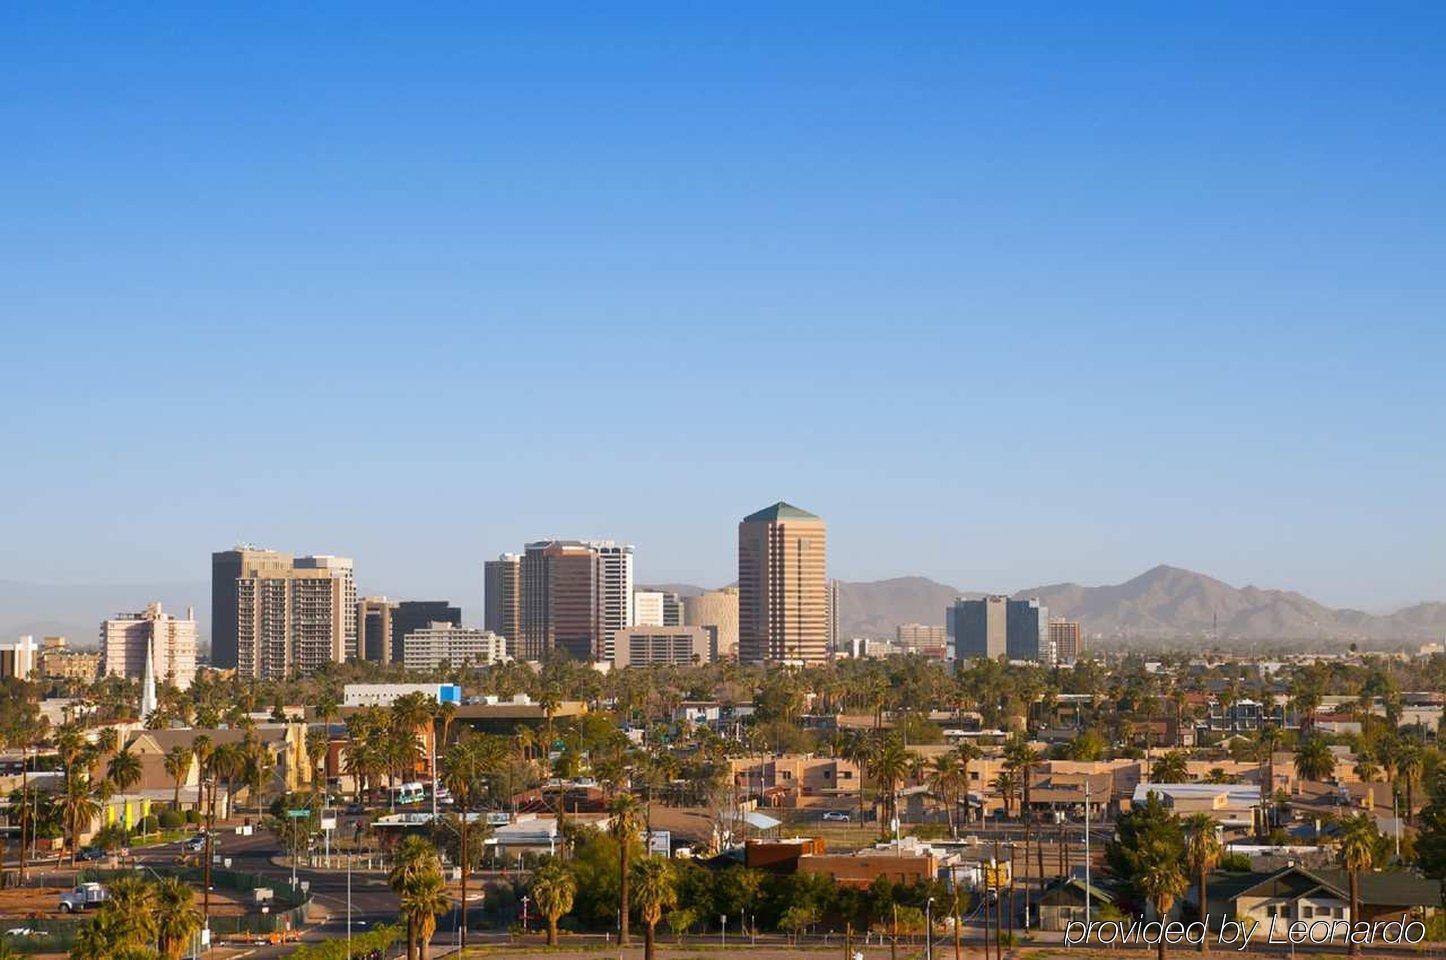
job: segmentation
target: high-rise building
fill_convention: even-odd
[[[903,652],[914,653],[931,658],[944,659],[948,658],[948,639],[946,628],[942,626],[911,623],[896,626],[896,643]]]
[[[24,635],[12,643],[0,644],[0,677],[25,680],[30,679],[39,672],[40,651],[32,635]]]
[[[247,579],[285,577],[292,568],[293,555],[247,546],[239,546],[232,550],[212,553],[211,665],[219,669],[235,669],[240,667],[238,662],[240,619],[239,597],[241,580]]]
[[[367,597],[358,601],[357,610],[357,660],[386,664],[392,662],[393,638],[393,617],[399,604],[384,597]]]
[[[519,626],[520,642],[513,645],[522,659],[537,660],[555,649],[582,661],[611,658],[613,634],[634,622],[633,546],[609,541],[547,540],[527,544],[520,565],[521,596]]]
[[[634,593],[633,546],[609,541],[589,542],[597,557],[597,586],[596,590],[598,642],[594,646],[591,658],[611,661],[614,653],[613,641],[617,632],[631,626],[634,621]]]
[[[737,656],[739,632],[739,592],[737,587],[730,586],[717,590],[707,591],[697,596],[683,599],[683,624],[689,626],[701,626],[715,628],[717,634],[718,658]]]
[[[294,565],[297,571],[324,571],[326,577],[337,582],[340,586],[342,610],[343,647],[340,659],[344,661],[358,659],[357,640],[357,598],[353,563],[352,559],[328,555],[314,555],[297,558]],[[319,647],[324,642],[318,637],[312,642]],[[316,666],[329,661],[323,658],[315,660]],[[302,574],[303,578],[310,578],[310,574]],[[324,643],[330,644],[329,636]]]
[[[663,625],[671,627],[683,625],[683,601],[679,594],[672,592],[663,592],[662,600]]]
[[[634,621],[632,626],[664,626],[664,594],[659,591],[634,591]]]
[[[461,627],[461,609],[444,600],[431,601],[400,601],[394,609],[392,616],[392,631],[391,662],[403,662],[406,637],[413,632],[425,629],[434,624],[448,624]]]
[[[151,658],[155,677],[158,681],[167,682],[182,690],[189,688],[196,674],[197,628],[193,613],[188,610],[185,620],[165,613],[160,603],[150,603],[143,612],[120,614],[103,622],[100,628],[100,671],[102,675],[139,679],[144,677],[147,657]]]
[[[77,680],[87,682],[95,681],[99,673],[100,661],[100,652],[70,649],[66,636],[47,636],[42,639],[39,672],[46,680]]]
[[[716,658],[716,632],[711,628],[649,625],[631,627],[617,632],[613,662],[616,668],[668,665],[682,665],[710,662]]]
[[[213,666],[236,669],[239,676],[278,680],[293,674],[306,674],[329,662],[339,662],[356,655],[358,607],[352,561],[327,554],[294,558],[288,554],[243,547],[213,555]]]
[[[1080,622],[1062,618],[1052,618],[1048,620],[1049,640],[1056,663],[1075,663],[1084,652]]]
[[[1039,660],[1048,650],[1047,609],[1038,599],[1014,600],[997,595],[975,600],[960,598],[945,612],[957,659],[985,657],[993,659],[1002,655],[1011,660]]]
[[[829,660],[828,587],[826,568],[826,529],[822,518],[782,502],[747,516],[739,525],[739,657],[742,662],[816,664]]]
[[[521,554],[505,553],[496,560],[486,562],[484,566],[484,628],[504,637],[508,643],[509,655],[515,655],[521,632]]]
[[[472,664],[490,664],[507,659],[505,638],[484,629],[464,627],[448,622],[438,622],[408,632],[403,641],[403,664],[410,671],[432,671],[445,665],[456,667]]]

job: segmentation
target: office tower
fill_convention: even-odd
[[[238,600],[239,582],[244,579],[269,578],[287,575],[292,567],[292,555],[248,546],[239,546],[232,550],[212,553],[212,576],[211,665],[219,669],[238,668],[240,613]]]
[[[712,628],[673,626],[641,625],[618,631],[615,635],[615,650],[612,662],[616,668],[668,665],[681,665],[712,662],[716,657],[716,633]]]
[[[610,541],[548,540],[527,544],[520,565],[521,596],[519,626],[520,642],[513,644],[522,659],[538,660],[554,649],[581,660],[611,659],[613,633],[630,625],[634,621],[633,546]]]
[[[634,591],[634,619],[633,626],[664,626],[664,593],[657,591]]]
[[[152,663],[155,678],[183,690],[190,686],[196,674],[197,626],[191,610],[184,620],[165,613],[160,603],[150,603],[143,612],[120,614],[103,622],[100,628],[100,673],[104,676],[118,676],[133,679],[143,679],[148,657]]]
[[[409,671],[432,671],[445,666],[458,667],[470,664],[489,664],[507,659],[505,639],[496,633],[477,628],[463,627],[450,622],[434,622],[408,632],[403,639],[402,663]]]
[[[948,655],[948,639],[945,627],[940,626],[911,623],[896,626],[896,643],[903,652],[916,654],[937,659],[946,659]]]
[[[343,645],[340,658],[333,656],[329,659],[344,661],[357,659],[357,599],[353,563],[352,559],[328,555],[314,555],[296,558],[295,567],[298,571],[325,571],[325,576],[340,583],[343,624]],[[327,659],[318,659],[315,664],[318,666]],[[322,641],[318,637],[315,642],[318,647]]]
[[[739,629],[739,592],[737,587],[730,586],[717,590],[707,591],[697,596],[683,598],[683,624],[689,626],[713,627],[717,634],[717,658],[737,657]]]
[[[399,604],[384,597],[370,597],[359,600],[357,607],[357,652],[359,660],[386,664],[392,662],[393,638],[393,617]]]
[[[590,658],[611,661],[613,656],[613,639],[616,633],[631,626],[634,621],[634,595],[633,546],[609,541],[589,542],[597,557],[596,577],[597,626],[598,634]]]
[[[662,622],[664,626],[674,627],[683,625],[683,603],[681,597],[675,592],[663,592],[662,597]]]
[[[1053,649],[1055,663],[1075,663],[1084,652],[1081,631],[1081,624],[1077,621],[1060,618],[1052,618],[1048,621],[1050,645]]]
[[[306,674],[329,662],[339,662],[356,653],[358,608],[352,560],[328,555],[293,558],[288,554],[243,547],[213,555],[213,666],[235,668],[239,676],[279,680],[294,673]]]
[[[739,525],[739,657],[743,662],[764,663],[819,664],[829,659],[828,592],[826,569],[826,528],[820,517],[781,502],[748,516]]]
[[[38,672],[39,662],[39,648],[31,635],[23,635],[16,642],[0,645],[0,677],[27,680]]]
[[[461,627],[461,610],[444,600],[433,601],[402,601],[396,605],[392,615],[392,641],[390,658],[392,662],[403,662],[406,636],[415,631],[425,629],[434,624],[443,623]]]
[[[484,628],[506,638],[510,655],[516,655],[516,647],[521,634],[521,554],[504,553],[496,560],[486,562],[484,566]]]
[[[947,612],[947,622],[954,641],[956,659],[983,657],[996,658],[1002,655],[1011,660],[1039,660],[1048,648],[1047,609],[1038,599],[1015,600],[995,595],[976,600],[959,598]]]

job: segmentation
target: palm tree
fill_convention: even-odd
[[[464,729],[462,736],[449,747],[444,757],[444,784],[453,797],[458,816],[460,845],[459,864],[461,875],[461,915],[460,946],[465,951],[467,931],[467,887],[470,851],[467,838],[469,813],[485,792],[487,776],[495,772],[500,762],[499,751],[493,739],[472,735]]]
[[[115,785],[119,792],[123,793],[140,781],[143,773],[142,763],[139,757],[127,747],[113,754],[106,768],[106,775]]]
[[[1335,757],[1326,741],[1321,736],[1308,736],[1301,741],[1295,753],[1294,765],[1297,776],[1303,780],[1326,781],[1332,776],[1335,766]]]
[[[416,960],[423,908],[429,905],[426,901],[431,895],[429,877],[435,874],[440,881],[440,868],[436,848],[422,837],[414,835],[404,838],[397,848],[387,880],[394,892],[404,899],[411,893],[422,897],[414,912],[404,907],[401,911],[407,922],[408,960]]]
[[[982,756],[982,752],[978,746],[970,741],[963,741],[953,751],[959,762],[961,787],[965,798],[965,814],[967,819],[971,807],[969,802],[970,770],[971,763]]]
[[[1372,868],[1379,835],[1374,821],[1368,813],[1361,813],[1346,820],[1340,841],[1339,858],[1349,877],[1350,920],[1353,925],[1361,919],[1361,908],[1359,892],[1359,876],[1361,872]],[[1350,945],[1350,954],[1355,957],[1361,953],[1359,943],[1352,938]]]
[[[415,931],[415,940],[418,960],[430,960],[430,941],[435,933],[437,916],[450,909],[451,901],[444,879],[434,857],[434,865],[429,871],[413,879],[401,890],[399,912],[407,918],[408,928]]]
[[[1405,792],[1405,819],[1408,825],[1414,823],[1414,788],[1421,780],[1424,770],[1424,754],[1419,744],[1415,740],[1402,739],[1395,750],[1397,776],[1403,784]]]
[[[74,869],[81,835],[101,813],[101,806],[94,794],[86,774],[78,768],[71,771],[65,776],[58,804],[64,820],[69,825],[70,839],[70,865]]]
[[[908,775],[910,767],[909,755],[899,736],[889,736],[879,747],[872,764],[875,779],[885,805],[885,818],[892,832],[897,815],[897,794],[898,788]]]
[[[958,795],[961,784],[960,773],[957,756],[952,753],[938,755],[933,759],[928,779],[930,788],[945,806],[951,837],[957,838],[958,832],[956,819]]]
[[[1006,819],[1011,815],[1013,799],[1017,791],[1018,781],[1016,774],[1012,771],[1007,769],[1001,769],[992,784],[995,791],[999,793],[1004,804],[1004,811]]]
[[[191,749],[198,767],[198,778],[203,782],[197,794],[197,812],[200,813],[205,804],[204,780],[212,775],[211,760],[215,749],[211,737],[204,733],[195,737],[192,742]],[[211,789],[214,794],[214,784]]]
[[[166,773],[173,778],[173,807],[179,811],[179,790],[189,775],[193,760],[193,753],[182,744],[175,744],[166,754],[163,759],[163,766]]]
[[[644,960],[654,960],[655,929],[664,912],[677,904],[677,891],[671,863],[662,857],[648,855],[635,866],[634,898],[641,917],[645,924],[645,941]]]
[[[629,792],[624,791],[615,798],[611,807],[613,833],[618,843],[619,851],[620,906],[619,917],[619,943],[623,946],[630,945],[629,919],[630,915],[629,884],[630,877],[629,858],[634,839],[638,831],[640,806],[636,797]]]
[[[1195,874],[1197,882],[1197,899],[1200,920],[1208,925],[1207,876],[1219,861],[1222,851],[1215,821],[1207,813],[1201,812],[1186,817],[1183,825],[1187,833],[1186,848],[1186,857],[1190,870]],[[1203,936],[1197,950],[1203,953],[1206,948]]]
[[[1133,879],[1134,885],[1152,904],[1160,921],[1164,922],[1177,897],[1188,887],[1188,880],[1177,857],[1177,852],[1167,844],[1155,843],[1146,848],[1140,861],[1138,873]],[[1158,942],[1157,954],[1158,960],[1166,960],[1166,938],[1162,936]]]
[[[117,943],[148,950],[155,945],[158,937],[158,920],[156,915],[157,895],[156,887],[138,876],[126,876],[109,883],[106,908],[115,912],[120,917],[114,929],[117,936]]]
[[[1159,757],[1153,765],[1151,772],[1151,780],[1158,783],[1184,783],[1188,777],[1188,766],[1186,754],[1181,750],[1171,750]]]
[[[200,911],[195,905],[194,891],[177,877],[164,877],[157,886],[155,893],[155,922],[157,929],[160,953],[168,960],[180,960],[192,940],[201,929],[204,919]]]
[[[530,885],[530,892],[539,909],[548,921],[547,945],[557,946],[557,925],[559,918],[571,910],[577,887],[576,878],[566,866],[557,860],[550,860],[533,873]]]

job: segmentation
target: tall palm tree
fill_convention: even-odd
[[[1397,776],[1404,786],[1405,796],[1405,819],[1408,825],[1414,823],[1414,786],[1420,782],[1423,775],[1425,759],[1420,744],[1414,740],[1401,738],[1395,750]]]
[[[101,806],[92,789],[91,784],[85,772],[77,767],[64,777],[58,804],[64,820],[68,824],[70,835],[70,865],[74,869],[81,835],[101,813]]]
[[[414,835],[403,839],[396,849],[387,880],[389,885],[398,896],[405,898],[409,892],[425,892],[430,882],[427,878],[435,873],[440,880],[440,867],[436,848],[422,837]],[[402,913],[407,922],[408,960],[415,960],[417,954],[418,938],[421,932],[420,920],[421,912],[420,906],[416,913],[403,908]]]
[[[1188,887],[1188,880],[1175,850],[1165,843],[1155,843],[1146,848],[1138,866],[1138,872],[1133,879],[1134,885],[1152,904],[1160,921],[1164,922],[1177,897]],[[1157,954],[1158,960],[1166,960],[1166,938],[1162,936],[1158,940]]]
[[[961,787],[965,800],[965,814],[967,819],[971,808],[969,800],[970,776],[970,767],[973,762],[981,758],[982,752],[975,743],[966,740],[960,743],[953,751],[959,762]]]
[[[629,893],[630,869],[629,864],[631,849],[639,827],[640,806],[636,797],[625,790],[615,798],[611,807],[613,833],[619,848],[620,909],[619,914],[619,941],[622,946],[630,945],[630,904]]]
[[[165,877],[156,885],[154,920],[156,926],[160,953],[168,960],[180,960],[195,936],[199,933],[205,920],[195,904],[195,895],[191,888],[176,877]]]
[[[958,838],[957,818],[957,804],[961,783],[960,770],[957,756],[952,753],[937,755],[932,762],[928,778],[929,787],[945,806],[951,837]]]
[[[431,939],[436,932],[436,917],[450,909],[451,901],[439,865],[410,881],[401,889],[399,909],[401,914],[407,918],[409,930],[415,930],[416,960],[429,960]]]
[[[884,803],[885,819],[891,832],[897,815],[897,805],[898,789],[908,775],[910,767],[909,755],[900,738],[895,735],[888,737],[880,744],[872,762],[873,772],[881,798]]]
[[[559,918],[571,910],[577,887],[576,877],[562,862],[555,860],[550,860],[534,872],[529,886],[531,895],[547,922],[547,945],[557,946],[557,926]]]
[[[675,879],[670,861],[659,856],[647,856],[635,865],[634,898],[641,917],[645,924],[645,941],[644,960],[654,960],[655,940],[655,929],[664,912],[676,905],[678,898]]]
[[[173,779],[173,807],[179,811],[179,792],[182,785],[189,776],[193,761],[193,753],[182,744],[175,744],[165,755],[163,759],[163,765],[165,772]]]
[[[158,937],[157,902],[157,891],[154,885],[138,876],[131,875],[119,878],[108,885],[106,908],[115,912],[120,918],[115,930],[118,942],[142,949],[149,949],[155,946]]]
[[[1183,750],[1170,750],[1156,759],[1151,770],[1151,780],[1160,783],[1182,783],[1188,778],[1188,769],[1187,756]]]
[[[1222,851],[1215,821],[1207,813],[1201,812],[1188,816],[1183,824],[1187,834],[1186,845],[1186,859],[1190,869],[1196,878],[1199,915],[1201,921],[1208,924],[1208,874],[1218,864]],[[1203,953],[1206,948],[1203,936],[1197,950]]]
[[[139,757],[128,748],[124,748],[113,754],[106,767],[106,775],[115,785],[119,792],[123,793],[140,781],[143,773],[142,763]]]
[[[1350,904],[1350,920],[1353,925],[1361,920],[1361,906],[1359,892],[1359,874],[1372,868],[1379,836],[1375,823],[1369,814],[1363,812],[1347,820],[1340,839],[1339,860],[1348,873]],[[1352,938],[1350,945],[1350,955],[1355,956],[1360,955],[1360,945]]]
[[[464,728],[463,734],[448,749],[443,759],[443,782],[452,796],[458,816],[460,845],[459,864],[461,875],[461,918],[460,945],[465,951],[467,932],[467,891],[470,850],[468,842],[469,814],[479,801],[486,789],[486,778],[495,772],[500,762],[498,747],[493,744],[493,739],[471,734]]]

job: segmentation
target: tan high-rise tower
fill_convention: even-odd
[[[820,517],[781,502],[746,517],[739,525],[739,658],[742,662],[765,663],[818,664],[829,660],[829,593],[826,569],[826,525]]]

